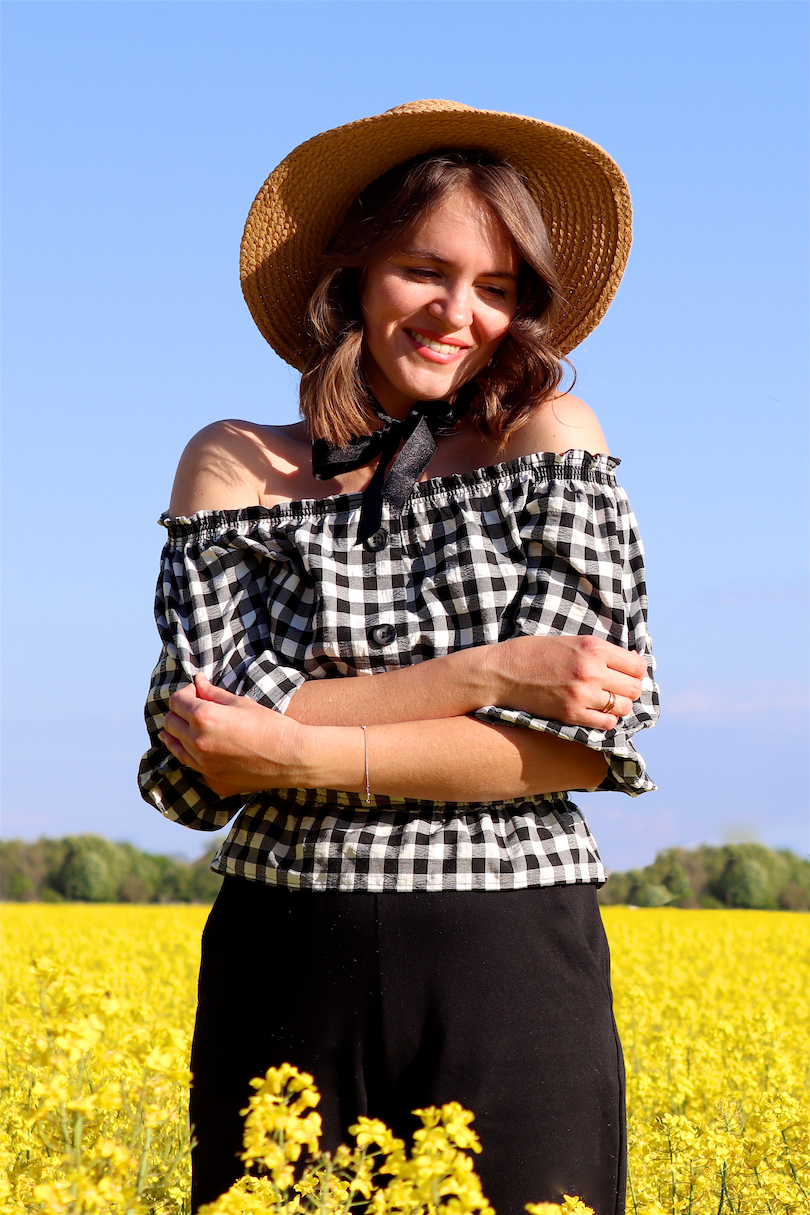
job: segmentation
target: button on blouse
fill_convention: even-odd
[[[369,536],[364,542],[365,548],[371,552],[376,552],[382,549],[388,544],[389,538],[389,534],[386,528],[380,528]]]
[[[369,629],[369,638],[373,645],[382,647],[388,645],[393,642],[396,636],[396,630],[394,626],[390,624],[380,624]]]

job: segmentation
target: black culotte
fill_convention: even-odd
[[[226,877],[204,930],[198,1011],[192,1053],[191,1117],[197,1142],[193,1155],[192,1210],[221,1194],[241,1173],[242,1110],[252,1092],[248,1080],[285,1061],[313,1074],[321,1095],[324,1149],[349,1140],[348,1127],[361,1115],[380,1118],[405,1139],[418,1124],[409,1111],[454,1100],[472,1110],[484,1151],[474,1159],[485,1193],[498,1215],[523,1215],[526,1202],[561,1201],[564,1193],[578,1195],[600,1215],[623,1215],[625,1172],[624,1079],[622,1056],[612,1011],[608,949],[593,885],[566,885],[505,892],[311,893],[286,890]]]

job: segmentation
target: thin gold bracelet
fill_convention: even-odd
[[[369,778],[369,763],[368,754],[367,731],[367,727],[363,724],[361,727],[364,737],[365,782],[365,804],[370,806],[371,800]]]

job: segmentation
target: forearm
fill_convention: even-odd
[[[492,801],[577,788],[596,788],[606,775],[606,761],[600,753],[545,733],[521,728],[492,726],[465,716],[446,719],[374,726],[367,729],[369,786],[372,793],[440,801]],[[365,792],[365,757],[362,732],[353,727],[324,727],[316,730],[305,772],[306,786]]]
[[[643,657],[591,636],[525,636],[467,649],[378,675],[309,680],[294,693],[287,710],[288,717],[304,725],[323,726],[379,725],[461,717],[489,704],[525,711],[539,717],[602,730],[615,728],[619,716],[629,713],[642,688],[641,679],[647,669]]]
[[[411,721],[424,721],[462,716],[496,699],[496,681],[493,677],[489,652],[497,647],[481,646],[428,660],[378,675],[308,680],[293,695],[286,712],[287,716],[302,724],[317,726],[341,726],[380,725]]]

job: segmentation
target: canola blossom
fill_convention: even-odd
[[[0,1147],[0,1215],[189,1215],[188,1061],[200,936],[207,908],[20,904],[3,906],[3,1010],[5,1053],[0,1099],[4,1135]],[[810,1215],[810,1168],[807,916],[780,912],[637,910],[615,907],[603,910],[613,955],[613,987],[627,1065],[630,1162],[629,1215]],[[409,1148],[375,1119],[360,1119],[348,1144],[329,1157],[319,1155],[318,1095],[311,1079],[291,1062],[256,1080],[246,1119],[244,1161],[249,1173],[204,1214],[366,1212],[370,1215],[492,1215],[474,1168],[478,1144],[472,1115],[455,1103],[419,1111],[422,1127]],[[530,1203],[529,1215],[586,1215],[588,1208],[570,1195],[561,1203]]]

